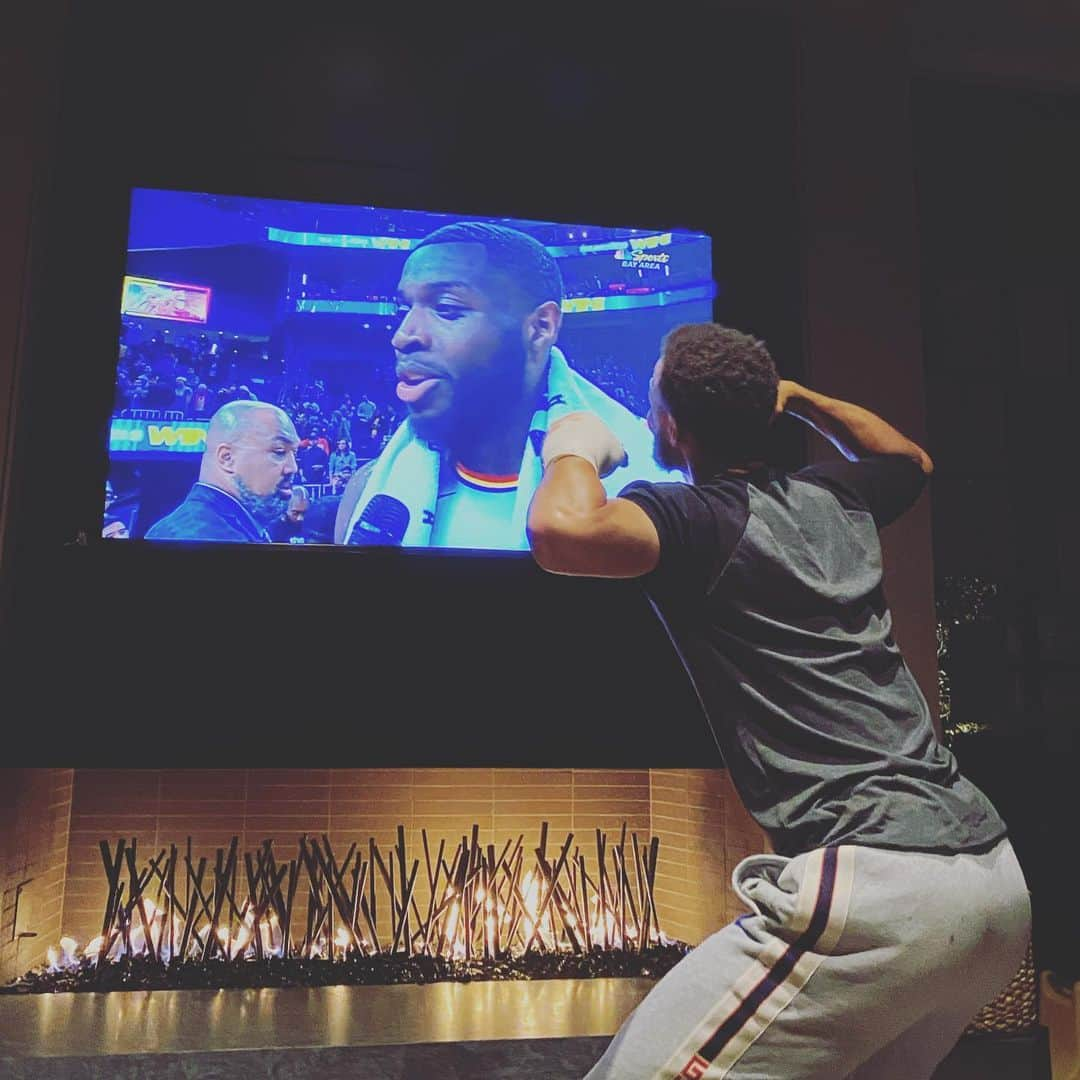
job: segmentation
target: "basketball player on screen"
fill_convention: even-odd
[[[631,479],[666,479],[667,473],[652,460],[652,440],[644,421],[571,369],[556,344],[562,321],[563,284],[555,260],[535,238],[505,226],[471,222],[445,226],[420,241],[406,261],[398,287],[402,316],[391,342],[396,354],[397,394],[410,413],[377,458],[354,476],[342,498],[335,530],[337,543],[355,542],[366,509],[373,499],[394,501],[406,526],[396,540],[408,546],[527,549],[525,524],[529,502],[542,476],[539,453],[548,424],[573,411],[592,411],[615,431],[628,454],[625,462],[608,482],[612,495]]]
[[[927,454],[877,415],[781,380],[763,343],[712,323],[678,327],[666,337],[650,386],[650,417],[658,461],[687,468],[691,483],[633,483],[612,500],[600,482],[624,453],[617,438],[593,415],[569,415],[550,427],[543,450],[544,478],[530,509],[529,528],[535,559],[552,573],[640,578],[691,674],[737,790],[777,854],[753,856],[734,869],[733,886],[752,912],[706,939],[657,984],[622,1028],[588,1078],[862,1078],[912,1080],[929,1077],[977,1011],[1004,987],[1022,963],[1029,937],[1030,911],[1026,886],[999,815],[934,737],[928,706],[894,642],[883,586],[878,530],[913,505],[933,467]],[[761,464],[769,423],[783,411],[803,419],[836,445],[847,460],[786,474]]]

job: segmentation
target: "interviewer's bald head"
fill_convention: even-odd
[[[290,433],[292,439],[296,439],[295,429],[291,420],[285,412],[276,406],[268,403],[249,400],[238,400],[224,404],[211,418],[207,434],[207,452],[211,453],[222,443],[231,444],[266,430],[275,429]]]
[[[265,525],[277,518],[289,500],[293,477],[297,470],[295,454],[299,441],[292,421],[284,411],[271,404],[248,400],[240,400],[224,404],[211,418],[207,433],[207,445],[202,460],[200,480],[229,492],[245,506],[256,520]]]

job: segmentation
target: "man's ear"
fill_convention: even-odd
[[[215,460],[218,467],[221,471],[227,474],[232,474],[235,470],[235,457],[233,449],[231,445],[227,443],[219,443],[215,451]]]
[[[527,349],[545,352],[557,341],[562,321],[562,309],[556,301],[546,301],[535,308],[526,318],[523,325],[523,332]]]

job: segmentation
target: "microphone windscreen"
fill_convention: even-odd
[[[410,512],[405,504],[392,496],[381,493],[372,497],[354,526],[347,541],[349,545],[372,546],[400,546],[410,521]]]

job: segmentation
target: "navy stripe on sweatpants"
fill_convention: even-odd
[[[816,944],[827,924],[835,886],[837,866],[837,848],[824,848],[821,879],[813,913],[807,929],[786,951],[741,1003],[716,1030],[697,1052],[699,1056],[711,1063],[756,1012],[773,991],[788,978],[800,958]]]

